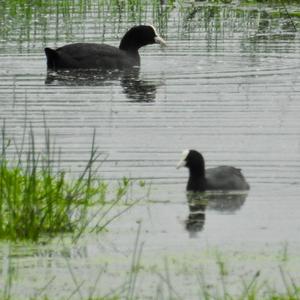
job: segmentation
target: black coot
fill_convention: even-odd
[[[240,169],[230,166],[221,166],[213,168],[205,169],[205,163],[202,154],[195,150],[185,150],[182,154],[183,156],[179,163],[178,162],[177,168],[184,166],[189,169],[189,177],[187,185],[187,191],[191,191],[200,192],[207,190],[249,190],[249,185],[246,181]]]
[[[125,34],[120,43],[119,48],[105,44],[87,43],[78,43],[66,45],[56,49],[45,48],[45,53],[47,57],[47,64],[48,68],[56,70],[61,69],[88,68],[91,69],[123,69],[141,65],[140,64],[140,57],[138,51],[140,47],[150,44],[158,43],[165,46],[165,41],[160,37],[154,27],[150,25],[141,25],[133,27]]]

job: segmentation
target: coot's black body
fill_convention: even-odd
[[[189,170],[189,177],[187,185],[187,191],[197,191],[201,192],[207,190],[249,190],[249,185],[246,181],[240,169],[230,166],[221,166],[214,168],[210,168],[205,170],[205,163],[202,154],[194,150],[187,150],[183,152],[183,158],[179,163],[177,167],[186,166]]]
[[[138,51],[140,47],[150,44],[159,43],[164,45],[165,41],[158,35],[154,27],[149,25],[142,25],[133,27],[125,34],[120,43],[119,48],[105,44],[87,43],[78,43],[66,45],[55,50],[50,48],[45,48],[45,52],[47,59],[47,65],[49,69],[99,69],[124,69],[140,65],[140,57]]]

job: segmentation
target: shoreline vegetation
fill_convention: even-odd
[[[86,0],[79,1],[68,0],[56,1],[36,0],[32,1],[26,0],[11,0],[2,2],[2,8],[0,12],[0,42],[5,48],[5,41],[15,39],[15,32],[18,32],[18,41],[20,49],[25,48],[30,52],[34,48],[40,52],[40,45],[36,46],[35,41],[42,39],[42,48],[50,43],[71,42],[75,41],[74,32],[76,27],[80,30],[85,20],[90,18],[90,14],[97,14],[104,21],[109,17],[115,25],[113,29],[114,35],[121,36],[125,33],[121,23],[125,26],[140,24],[150,20],[158,29],[163,34],[167,33],[168,23],[172,17],[172,13],[176,10],[183,22],[182,28],[187,28],[197,22],[205,16],[206,21],[215,20],[210,26],[216,26],[215,31],[222,32],[222,24],[217,20],[228,17],[221,14],[221,10],[226,8],[228,14],[245,15],[257,20],[259,30],[263,21],[265,33],[272,29],[280,31],[280,19],[285,21],[285,31],[294,32],[299,31],[300,17],[300,10],[298,0],[243,0],[239,1],[229,0],[188,1],[180,0],[150,0],[144,1],[132,0],[128,1],[120,0],[109,1],[105,0],[96,1]],[[56,36],[52,37],[48,35],[50,26],[56,26]],[[104,42],[105,28],[99,28],[100,38],[99,42]],[[98,27],[99,23],[94,25]]]
[[[60,234],[70,233],[74,240],[78,239],[83,232],[98,232],[104,230],[111,221],[134,205],[137,201],[128,200],[128,192],[133,183],[130,179],[126,178],[119,182],[111,200],[110,198],[108,184],[98,177],[96,163],[101,163],[99,158],[101,154],[95,146],[95,132],[94,132],[91,146],[90,157],[82,173],[75,179],[68,178],[68,174],[63,170],[56,170],[55,163],[59,161],[59,157],[55,157],[57,152],[52,143],[49,130],[45,127],[45,148],[43,152],[36,151],[35,138],[32,128],[28,134],[28,142],[25,146],[26,137],[24,132],[22,146],[15,147],[16,159],[9,159],[8,151],[14,142],[6,136],[5,122],[1,131],[0,178],[0,240],[25,240],[38,241],[41,237],[50,238]],[[111,215],[113,209],[122,204],[125,208],[115,214]],[[140,187],[144,182],[140,182]]]

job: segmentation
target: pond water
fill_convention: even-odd
[[[76,245],[60,240],[47,245],[0,244],[2,286],[12,274],[13,282],[10,293],[18,298],[47,295],[54,299],[81,298],[91,294],[106,296],[111,290],[122,294],[126,280],[130,279],[133,294],[142,298],[172,298],[192,299],[199,298],[199,276],[204,274],[208,284],[218,285],[220,260],[224,259],[228,272],[228,285],[237,291],[242,284],[241,277],[249,281],[257,271],[262,270],[262,278],[270,280],[270,289],[275,285],[284,287],[278,266],[283,265],[297,283],[300,279],[300,238],[299,197],[300,191],[300,37],[294,26],[299,27],[299,18],[289,18],[282,7],[245,7],[230,5],[213,6],[206,3],[189,3],[172,7],[153,5],[123,9],[89,1],[65,8],[50,1],[44,9],[5,6],[1,13],[0,60],[0,121],[5,120],[7,135],[14,137],[17,144],[21,142],[25,127],[32,126],[39,149],[44,147],[44,119],[61,154],[60,166],[74,173],[81,171],[89,157],[94,128],[96,131],[96,144],[104,157],[98,174],[113,185],[124,176],[135,179],[143,179],[151,187],[149,196],[112,223],[105,234],[83,236]],[[163,49],[156,45],[147,46],[141,50],[141,69],[133,74],[111,74],[108,78],[99,74],[47,73],[43,48],[60,46],[72,42],[104,42],[117,46],[124,32],[136,23],[153,23],[168,43],[168,47]],[[192,148],[202,151],[208,167],[226,164],[241,168],[251,187],[248,194],[223,194],[209,195],[208,202],[200,207],[189,207],[185,192],[188,170],[175,168],[183,149]],[[135,286],[129,274],[138,228],[140,228],[138,248],[143,245],[140,273]],[[293,11],[297,8],[290,5],[287,10]]]

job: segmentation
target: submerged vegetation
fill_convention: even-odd
[[[85,168],[79,177],[75,179],[67,178],[66,171],[54,169],[54,162],[58,160],[55,156],[55,150],[51,147],[49,131],[45,131],[46,135],[45,152],[40,154],[36,149],[34,133],[31,128],[29,135],[29,146],[27,151],[21,150],[17,151],[18,161],[10,161],[7,152],[11,142],[6,136],[4,125],[1,133],[2,149],[0,159],[0,239],[18,240],[25,239],[36,241],[43,236],[49,237],[59,233],[71,233],[77,238],[81,235],[93,220],[94,225],[89,229],[93,231],[102,230],[116,216],[110,216],[110,219],[104,219],[110,210],[125,197],[131,184],[131,180],[125,179],[120,182],[113,199],[108,204],[108,184],[96,177],[94,166],[98,159],[100,154],[95,147],[95,139],[93,139],[90,156]],[[90,207],[98,207],[93,215],[89,211]],[[133,204],[127,203],[126,209]],[[94,218],[98,220],[95,224]]]
[[[71,299],[101,300],[142,299],[188,299],[213,300],[300,300],[300,286],[296,279],[287,271],[285,262],[277,260],[279,266],[274,270],[274,274],[277,279],[275,284],[272,277],[265,277],[263,266],[256,271],[246,271],[231,267],[230,263],[234,264],[237,253],[230,259],[220,250],[210,248],[205,257],[206,261],[201,261],[201,255],[197,257],[200,261],[194,261],[195,257],[191,257],[185,266],[172,256],[166,257],[158,264],[148,264],[142,259],[144,244],[141,240],[141,223],[139,223],[132,253],[128,258],[130,262],[128,271],[117,275],[111,286],[103,288],[100,281],[106,273],[115,272],[107,266],[100,265],[98,273],[87,280],[93,281],[87,292],[84,286],[85,281],[79,278],[79,273],[75,273],[69,262],[69,258],[65,258],[69,273],[65,274],[65,278],[69,276],[75,287],[69,291],[69,295],[54,297],[47,293],[46,287],[50,286],[55,277],[51,278],[45,287],[37,290],[34,295],[28,299],[34,300]],[[13,267],[9,250],[5,259],[6,268],[12,271],[5,273],[2,279],[3,287],[0,291],[0,299],[10,300],[19,299],[14,292],[15,279],[12,274]],[[207,269],[208,265],[215,273],[214,279],[210,278],[210,273]],[[186,289],[181,287],[186,284]],[[262,257],[258,255],[255,259]],[[188,284],[186,280],[188,274]]]

